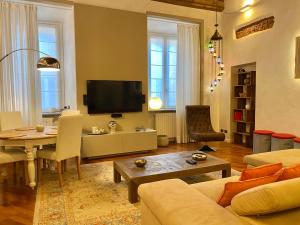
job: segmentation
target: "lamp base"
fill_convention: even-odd
[[[203,146],[198,150],[201,151],[217,151],[215,149],[208,146],[209,145],[205,145]]]

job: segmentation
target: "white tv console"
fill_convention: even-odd
[[[96,135],[83,134],[82,139],[82,144],[81,157],[84,158],[105,156],[137,152],[154,150],[157,149],[157,134],[156,130],[148,129],[144,131],[134,131],[130,132],[126,131],[122,131],[110,134]]]

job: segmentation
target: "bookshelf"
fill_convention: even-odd
[[[253,134],[255,127],[255,99],[256,81],[256,77],[255,64],[250,64],[248,65],[243,65],[234,67],[232,71],[232,115],[231,130],[233,143],[246,146],[247,147],[253,147]],[[239,71],[242,67],[246,71],[244,72]]]

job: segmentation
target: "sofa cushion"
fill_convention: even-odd
[[[150,210],[160,224],[167,225],[197,225],[201,224],[218,225],[244,225],[245,223],[241,222],[237,217],[233,215],[225,209],[216,204],[216,202],[210,199],[184,182],[178,179],[172,179],[170,180],[166,180],[150,183],[140,185],[138,192],[145,207]]]
[[[216,202],[220,197],[223,191],[224,191],[224,187],[227,182],[232,182],[237,181],[239,180],[239,176],[234,176],[230,177],[221,179],[213,180],[199,183],[190,185],[190,186],[205,195],[209,198]]]
[[[242,181],[256,178],[273,175],[274,174],[281,169],[282,169],[282,163],[277,163],[275,164],[270,164],[259,166],[260,167],[248,168],[246,169],[242,172],[240,180]]]
[[[242,192],[251,188],[270,183],[274,182],[278,179],[281,174],[277,172],[276,174],[269,176],[262,177],[244,181],[229,182],[225,184],[224,192],[223,193],[218,201],[218,204],[224,207],[225,207],[231,204],[231,201],[233,197]]]
[[[247,190],[237,195],[232,199],[231,206],[234,211],[239,215],[243,216],[260,215],[272,213],[295,208],[300,207],[300,191],[299,193],[300,185],[300,178],[299,178],[268,184]]]
[[[282,173],[278,180],[280,181],[285,180],[296,178],[300,177],[300,164],[298,164],[298,165],[290,167],[288,167],[284,168]]]
[[[267,164],[277,163],[281,162],[282,163],[284,167],[292,166],[296,165],[300,163],[300,149],[290,149],[286,150],[282,150],[270,152],[260,153],[258,154],[248,155],[244,157],[244,162],[250,165],[255,166],[259,166]]]

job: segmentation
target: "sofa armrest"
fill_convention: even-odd
[[[139,189],[139,194],[143,202],[157,220],[162,225],[180,225],[184,224],[193,225],[233,225],[231,224],[240,225],[244,224],[238,218],[212,200],[207,197],[184,182],[178,179],[170,179],[172,180],[167,180],[151,183],[141,185]]]

